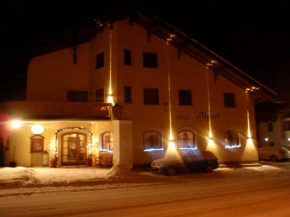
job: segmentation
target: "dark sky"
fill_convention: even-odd
[[[215,1],[211,0],[193,1],[189,6],[187,1],[181,0],[172,2],[166,1],[119,1],[116,6],[112,1],[86,0],[77,1],[57,0],[0,0],[1,31],[0,38],[2,44],[0,54],[2,66],[6,57],[18,52],[22,48],[59,33],[97,17],[101,14],[113,10],[129,3],[133,2],[184,32],[188,35],[223,57],[236,66],[278,93],[281,100],[290,100],[290,88],[288,84],[290,80],[290,33],[289,28],[290,24],[290,2],[286,1],[242,1],[238,0],[226,1]],[[7,72],[3,69],[0,76],[7,76]]]

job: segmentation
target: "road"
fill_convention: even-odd
[[[290,187],[289,162],[271,165],[272,170],[268,167],[267,171],[262,168],[248,169],[238,169],[229,171],[217,170],[211,174],[187,174],[170,178],[172,181],[159,183],[135,184],[129,183],[102,190],[93,186],[86,190],[73,189],[69,191],[33,193],[5,196],[0,198],[0,216],[15,217],[19,216],[23,217],[60,216],[114,216],[118,217],[141,216],[156,216],[160,217],[165,216],[228,216],[253,216],[257,217],[274,216],[289,216],[290,210],[289,206],[290,192]]]

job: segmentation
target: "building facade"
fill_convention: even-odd
[[[289,147],[290,145],[290,111],[289,102],[287,107],[287,104],[283,104],[281,105],[285,108],[281,108],[277,111],[272,113],[272,115],[267,115],[267,117],[262,119],[258,124],[259,146],[263,147],[272,146],[276,146]],[[271,110],[274,111],[276,110]]]
[[[187,149],[210,150],[217,156],[220,162],[254,162],[258,160],[256,146],[254,107],[254,101],[270,100],[276,94],[222,58],[175,28],[153,16],[139,9],[132,12],[95,20],[94,24],[61,37],[31,50],[29,54],[32,58],[28,67],[27,90],[27,101],[1,103],[1,110],[9,115],[7,124],[19,119],[19,128],[9,129],[2,139],[7,151],[7,162],[16,161],[17,165],[28,166],[40,166],[43,162],[43,152],[47,151],[50,159],[56,158],[59,166],[85,164],[85,159],[98,157],[103,152],[112,153],[114,163],[127,161],[135,165],[146,164],[174,149]],[[32,127],[40,130],[32,132]]]

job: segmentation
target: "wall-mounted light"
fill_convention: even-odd
[[[32,133],[36,134],[40,134],[44,132],[44,127],[41,125],[33,125],[31,128]]]
[[[20,127],[22,123],[20,120],[15,120],[13,121],[12,121],[11,125],[13,129],[15,129],[20,128]]]
[[[290,141],[290,138],[289,138],[286,140]]]
[[[265,138],[266,143],[269,139],[267,138]]]

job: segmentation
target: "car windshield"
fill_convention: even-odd
[[[187,161],[199,160],[206,159],[211,160],[215,160],[217,159],[214,154],[208,151],[188,150],[184,151],[185,150],[181,151],[180,150],[175,153],[168,156],[167,157],[167,158],[174,159],[181,159]]]

